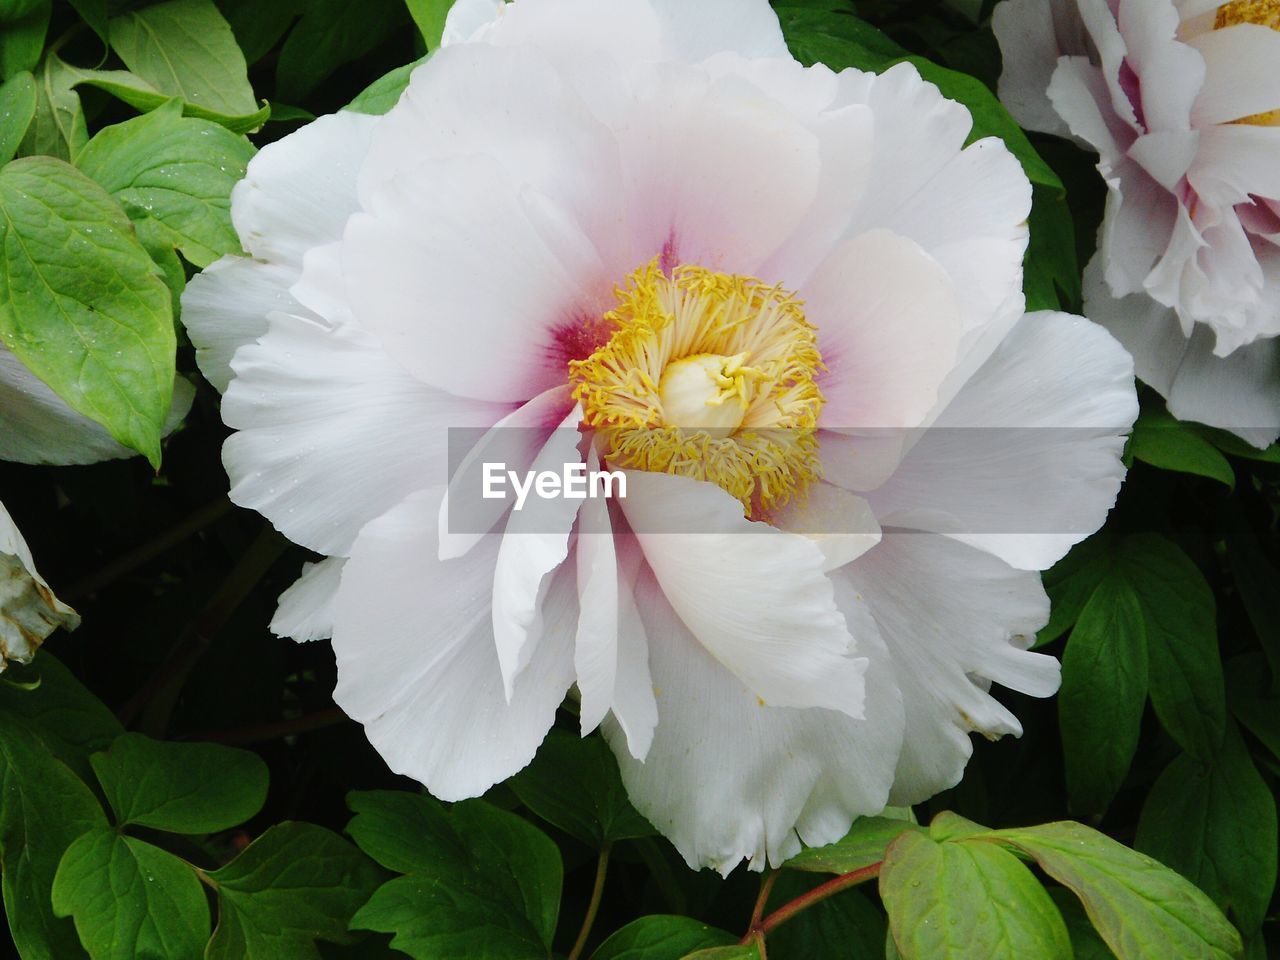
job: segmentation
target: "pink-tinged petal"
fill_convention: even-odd
[[[543,499],[535,490],[510,513],[502,536],[493,583],[493,628],[505,691],[510,698],[517,677],[527,665],[532,654],[539,613],[554,572],[568,557],[570,533],[582,501],[561,495]],[[562,475],[566,465],[583,463],[578,447],[582,438],[577,428],[582,420],[582,410],[576,406],[557,428],[534,460],[530,471],[536,475],[546,473]]]
[[[392,360],[373,337],[353,325],[333,329],[306,318],[274,314],[266,336],[236,353],[235,376],[223,400],[223,419],[237,431],[224,445],[223,460],[232,481],[231,498],[239,505],[259,511],[293,541],[330,556],[345,555],[360,528],[414,491],[446,481],[448,430],[461,427],[489,427],[506,409],[452,396],[423,385]]]
[[[72,465],[133,457],[138,452],[117,443],[103,426],[73,410],[8,349],[0,345],[0,459],[27,464]],[[182,376],[175,377],[173,397],[164,430],[166,434],[176,429],[191,407],[195,390]]]
[[[575,671],[580,697],[580,725],[584,736],[596,728],[610,713],[625,739],[627,752],[643,762],[651,745],[658,716],[649,662],[648,641],[633,592],[640,552],[618,543],[605,498],[587,499],[580,512],[576,556],[580,611],[575,644]],[[599,469],[593,450],[588,469]]]
[[[820,707],[858,717],[862,715],[866,659],[852,656],[857,647],[834,603],[831,584],[823,572],[825,557],[812,540],[744,519],[740,503],[712,484],[672,475],[628,470],[622,508],[647,561],[669,602],[701,644],[763,702],[773,706]]]
[[[276,612],[269,627],[274,635],[305,642],[332,638],[336,598],[345,558],[326,558],[318,563],[305,563],[299,578],[279,598]]]
[[[1088,53],[1084,28],[1076,4],[1041,0],[1008,0],[997,5],[992,13],[991,26],[1002,53],[1003,67],[998,86],[999,98],[1022,127],[1064,137],[1070,135],[1067,125],[1054,109],[1047,95],[1048,86],[1059,57]]]
[[[953,282],[945,270],[912,240],[878,229],[847,242],[821,266],[800,292],[809,321],[817,327],[820,350],[828,370],[819,383],[826,399],[821,426],[832,429],[913,427],[922,421],[937,402],[939,387],[954,365],[963,328]]]
[[[196,351],[195,358],[200,371],[213,387],[224,394],[232,378],[231,359],[239,348],[256,340],[267,331],[269,314],[276,311],[298,313],[304,312],[289,290],[298,277],[300,265],[271,264],[238,256],[228,256],[220,259],[192,278],[183,292],[181,320]]]
[[[1198,196],[1214,206],[1226,207],[1249,200],[1250,196],[1280,199],[1280,128],[1245,124],[1231,124],[1211,127],[1201,131],[1199,152],[1189,178]]]
[[[725,875],[746,858],[754,871],[778,865],[805,845],[815,846],[833,842],[847,832],[853,818],[883,810],[902,738],[902,703],[891,665],[863,604],[841,605],[869,658],[864,720],[840,712],[767,706],[697,640],[648,573],[638,583],[636,602],[650,640],[650,662],[657,694],[659,720],[652,746],[642,762],[632,757],[614,720],[606,721],[605,730],[618,760],[628,794],[639,811],[670,839],[691,867],[710,866]]]
[[[568,631],[560,620],[562,591],[553,589],[548,598],[547,628],[509,701],[505,694],[492,631],[491,590],[499,542],[488,540],[462,559],[443,562],[436,559],[437,523],[442,489],[416,493],[362,530],[345,566],[337,599],[333,643],[339,675],[334,699],[365,728],[367,736],[394,772],[417,779],[435,796],[448,802],[477,796],[527,765],[542,741],[571,682],[572,664]]]
[[[564,384],[544,392],[501,418],[481,435],[473,436],[475,431],[462,432],[453,441],[463,444],[476,440],[458,461],[441,504],[439,558],[443,561],[463,556],[490,533],[512,505],[509,498],[486,498],[482,496],[485,463],[500,464],[522,476],[530,470],[536,458],[575,405],[569,387]]]
[[[1179,189],[1182,180],[1196,160],[1202,140],[1202,131],[1180,130],[1167,130],[1139,136],[1130,147],[1128,155],[1136,162],[1163,188],[1172,193]]]
[[[2,503],[0,503],[0,674],[4,671],[9,662],[28,663],[44,639],[56,629],[74,630],[81,620],[76,612],[57,598],[37,571],[26,542]]]
[[[1204,325],[1197,325],[1189,339],[1183,334],[1174,311],[1143,295],[1115,298],[1105,286],[1096,259],[1084,271],[1085,309],[1088,316],[1106,327],[1134,357],[1137,375],[1169,401],[1169,410],[1177,417],[1226,429],[1259,448],[1267,447],[1280,436],[1280,341],[1270,338],[1239,349],[1225,358],[1214,356],[1214,336]]]
[[[1099,238],[1106,257],[1106,278],[1113,291],[1120,295],[1153,288],[1152,272],[1163,258],[1167,258],[1176,273],[1185,257],[1180,249],[1171,250],[1170,237],[1174,235],[1176,225],[1185,212],[1175,197],[1133,161],[1125,158],[1112,170],[1103,172],[1110,190]]]
[[[912,448],[886,486],[867,495],[883,525],[941,532],[994,555],[1019,569],[1046,570],[1074,545],[1100,527],[1117,496],[1125,471],[1121,458],[1127,433],[1138,413],[1132,359],[1106,330],[1079,317],[1047,312],[1027,315]]]
[[[1134,132],[1121,122],[1111,108],[1109,91],[1103,73],[1085,57],[1075,56],[1060,59],[1051,79],[1049,87],[1049,96],[1055,110],[1066,122],[1073,135],[1089,144],[1102,155],[1105,162],[1113,162],[1132,141]]]
[[[1204,58],[1207,68],[1205,82],[1195,106],[1194,120],[1198,127],[1224,123],[1280,108],[1280,72],[1274,68],[1280,60],[1280,33],[1263,26],[1247,23],[1229,26],[1200,35],[1188,41]]]
[[[1100,63],[1100,74],[1105,84],[1106,98],[1097,100],[1100,106],[1109,103],[1109,112],[1118,124],[1132,132],[1143,129],[1137,109],[1141,102],[1140,92],[1129,86],[1127,81],[1133,77],[1132,66],[1125,61],[1129,51],[1116,19],[1117,13],[1111,0],[1077,0],[1082,20],[1088,33],[1092,48],[1090,59]]]
[[[973,730],[989,737],[1022,733],[1017,719],[988,692],[989,681],[1038,697],[1052,696],[1059,684],[1059,664],[1054,658],[1026,651],[1037,630],[1047,621],[1050,606],[1037,573],[1014,570],[995,557],[942,536],[906,533],[886,536],[880,545],[832,575],[868,604],[892,659],[906,714],[906,732],[890,802],[900,805],[919,802],[959,782],[972,747],[968,734]]]
[[[494,402],[523,402],[565,381],[567,356],[558,335],[561,328],[579,329],[584,319],[599,316],[599,262],[577,227],[566,220],[533,222],[528,209],[537,198],[491,156],[478,156],[426,162],[378,189],[363,211],[350,219],[342,250],[342,265],[352,309],[359,323],[379,336],[388,352],[426,384],[456,395]]]
[[[1118,25],[1125,42],[1127,67],[1137,79],[1142,115],[1142,124],[1148,131],[1186,131],[1190,129],[1192,110],[1205,80],[1205,62],[1197,50],[1175,39],[1179,29],[1179,12],[1166,0],[1126,0],[1120,5]]]
[[[257,259],[300,268],[304,254],[311,248],[340,238],[348,216],[357,208],[356,179],[379,118],[345,111],[321,117],[290,135],[263,148],[250,163],[245,177],[232,191],[232,219],[245,250]]]

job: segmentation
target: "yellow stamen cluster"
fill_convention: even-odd
[[[634,273],[616,293],[618,305],[603,318],[615,330],[610,340],[587,359],[570,363],[570,376],[586,422],[602,439],[602,457],[614,467],[670,473],[716,483],[741,501],[749,515],[759,516],[801,494],[818,475],[816,426],[823,399],[814,378],[822,367],[815,334],[793,294],[753,278],[728,275],[695,266],[681,266],[666,275],[655,261]]]
[[[1215,23],[1215,30],[1240,24],[1253,24],[1280,31],[1280,0],[1234,0],[1218,8]],[[1280,104],[1277,109],[1241,118],[1233,122],[1263,126],[1280,126]]]

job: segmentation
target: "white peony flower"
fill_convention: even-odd
[[[1024,127],[1072,136],[1100,153],[1099,168],[1110,188],[1098,253],[1085,272],[1086,314],[1107,326],[1135,356],[1138,375],[1165,396],[1174,415],[1231,430],[1259,447],[1280,436],[1280,220],[1280,4],[1272,0],[1009,0],[996,8],[992,24],[1005,58],[999,95]]]
[[[272,629],[302,640],[331,636],[340,673],[335,696],[390,764],[447,801],[478,795],[527,765],[575,684],[584,734],[603,725],[633,802],[693,863],[728,871],[746,857],[756,869],[846,833],[853,817],[924,798],[958,781],[971,750],[970,734],[1019,734],[1018,719],[989,692],[993,682],[1040,697],[1057,690],[1058,662],[1026,649],[1049,611],[1038,573],[1101,524],[1121,484],[1123,436],[1137,414],[1130,359],[1108,333],[1078,316],[1024,313],[1020,285],[1031,189],[1017,162],[996,139],[964,146],[972,120],[907,65],[878,76],[797,64],[765,0],[478,0],[454,8],[449,44],[416,71],[406,94],[388,116],[329,115],[259,152],[233,197],[233,218],[250,257],[223,259],[190,284],[182,313],[234,433],[223,450],[235,502],[259,510],[293,540],[325,555],[283,597]],[[522,512],[478,497],[475,465],[496,454],[517,471],[582,463],[626,473],[625,498],[529,500]],[[450,480],[449,428],[471,428],[485,437]]]

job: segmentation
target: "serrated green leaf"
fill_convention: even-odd
[[[37,99],[36,114],[18,151],[23,155],[49,156],[69,161],[88,140],[87,128],[80,98],[74,88],[78,73],[62,61],[53,51],[46,53],[39,67],[35,72]]]
[[[21,72],[33,70],[39,62],[44,46],[52,10],[51,0],[32,0],[32,2],[13,5],[9,10],[0,11],[0,78],[6,80]]]
[[[1145,620],[1140,600],[1126,579],[1110,571],[1100,582],[1082,610],[1069,639],[1063,658],[1059,709],[1068,789],[1075,809],[1087,812],[1104,812],[1125,777],[1137,745],[1148,686],[1148,659]]]
[[[156,741],[142,734],[128,733],[115,740],[107,751],[93,755],[91,763],[119,825],[134,825],[183,834],[209,834],[239,825],[259,811],[267,796],[268,769],[255,753],[217,744]]]
[[[892,841],[905,832],[920,832],[923,828],[903,820],[883,817],[863,817],[854,821],[848,834],[840,840],[826,846],[806,849],[783,864],[788,868],[806,871],[841,874],[863,869],[883,859],[887,848]]]
[[[403,0],[369,0],[355,5],[344,0],[309,0],[299,21],[290,33],[280,53],[277,69],[277,94],[288,102],[306,102],[311,91],[340,66],[364,56],[409,20]]]
[[[372,115],[384,115],[397,103],[408,85],[413,70],[426,61],[426,57],[392,70],[371,84],[342,109]]]
[[[1214,594],[1197,567],[1175,544],[1157,535],[1135,535],[1122,540],[1115,559],[1115,572],[1125,577],[1138,599],[1143,613],[1149,662],[1149,691],[1153,707],[1163,726],[1184,750],[1202,760],[1212,760],[1222,740],[1226,713],[1224,684],[1217,637]]]
[[[434,50],[439,47],[443,33],[447,16],[455,0],[405,0],[407,6],[413,19],[419,30],[428,51]]]
[[[1093,924],[1119,960],[1147,960],[1158,957],[1199,958],[1221,960],[1237,957],[1243,947],[1238,933],[1207,896],[1186,879],[1156,861],[1078,823],[1060,822],[1031,827],[994,831],[986,839],[1007,844],[1031,857],[1045,872],[1071,890],[1081,900]]]
[[[77,156],[76,165],[110,192],[135,219],[145,215],[170,233],[174,244],[192,264],[202,268],[222,256],[240,251],[240,244],[230,218],[230,192],[243,175],[254,150],[247,140],[212,122],[182,116],[180,101],[172,100],[152,112],[100,131]]]
[[[353,915],[375,889],[380,878],[378,871],[354,846],[332,832],[311,824],[287,822],[269,828],[230,864],[206,875],[217,886],[219,921],[204,960],[321,960],[315,942],[349,943],[353,937],[347,932]]]
[[[680,960],[692,951],[735,944],[738,938],[727,932],[684,916],[652,915],[639,918],[610,935],[591,956],[591,960]]]
[[[1234,489],[1235,475],[1230,463],[1212,444],[1160,407],[1144,409],[1134,426],[1129,448],[1130,454],[1136,459],[1161,469],[1206,477],[1222,483],[1230,489]]]
[[[35,77],[28,71],[22,71],[12,76],[0,86],[0,167],[9,162],[15,155],[35,117],[37,102]]]
[[[0,170],[0,243],[3,247],[3,268],[0,272],[0,335],[8,348],[74,409],[105,426],[119,442],[143,453],[158,467],[161,438],[173,391],[176,342],[169,294],[122,209],[101,187],[68,164],[47,156],[15,160]]]
[[[348,803],[356,814],[347,830],[360,847],[387,869],[406,874],[383,885],[353,919],[352,928],[395,934],[392,946],[416,958],[483,956],[492,960],[529,960],[549,957],[558,911],[563,870],[558,849],[543,833],[522,819],[481,801],[468,801],[448,807],[427,796],[396,792],[352,793]]]
[[[539,817],[598,849],[608,842],[654,835],[657,831],[632,807],[622,784],[616,761],[607,744],[598,736],[583,738],[560,731],[553,731],[542,744],[532,764],[513,778],[509,784],[523,803]]]
[[[177,97],[206,113],[206,118],[244,118],[260,112],[249,82],[245,60],[230,27],[211,0],[171,0],[118,16],[110,21],[111,45],[133,75],[164,98]]]
[[[0,888],[12,938],[22,960],[76,960],[85,956],[71,921],[54,916],[50,893],[58,865],[65,850],[83,833],[107,823],[97,799],[77,776],[47,750],[44,744],[21,724],[0,724]]]
[[[1257,932],[1265,915],[1277,877],[1277,824],[1275,799],[1255,767],[1238,733],[1233,725],[1209,764],[1185,755],[1174,760],[1159,777],[1147,798],[1139,821],[1135,846],[1187,877],[1224,909],[1232,912],[1245,936]]]
[[[23,726],[41,741],[45,748],[65,764],[83,780],[91,780],[93,775],[89,761],[90,754],[105,748],[124,731],[116,717],[51,654],[41,648],[30,665],[13,664],[5,671],[5,678],[15,683],[0,685],[0,723]]]
[[[938,843],[921,833],[907,833],[891,843],[879,881],[895,944],[904,960],[931,960],[945,956],[949,960],[1020,960],[1030,956],[1047,960],[1070,960],[1072,952],[1063,920],[1042,886],[1015,856],[997,847],[974,843]]]
[[[210,935],[209,906],[202,885],[191,867],[176,857],[145,842],[101,826],[81,835],[62,856],[52,890],[53,907],[58,916],[73,917],[81,942],[93,960],[135,960],[151,956],[168,960],[200,960]]]

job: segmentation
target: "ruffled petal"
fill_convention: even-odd
[[[577,612],[573,585],[552,587],[544,611],[545,632],[509,698],[505,695],[492,629],[492,583],[499,541],[489,537],[464,558],[443,562],[436,558],[441,489],[415,493],[362,530],[344,570],[337,599],[333,643],[339,671],[335,699],[352,718],[364,724],[367,736],[394,772],[417,779],[435,796],[448,802],[477,796],[530,763],[572,681],[571,623]]]
[[[906,721],[905,737],[890,802],[896,805],[917,803],[958,783],[973,748],[968,735],[973,730],[991,738],[1022,732],[1016,717],[987,691],[990,681],[1039,698],[1053,695],[1059,684],[1059,664],[1054,658],[1025,650],[1048,618],[1049,604],[1037,573],[1014,570],[995,557],[942,536],[906,533],[886,536],[881,544],[853,563],[831,574],[867,602],[890,654],[902,695]]]
[[[622,508],[647,561],[670,604],[708,652],[738,677],[764,703],[775,706],[822,707],[856,717],[862,716],[867,659],[853,656],[857,646],[834,602],[831,583],[824,574],[825,557],[812,540],[744,519],[740,503],[712,484],[672,475],[628,470]]]
[[[0,502],[0,673],[11,662],[28,663],[45,638],[56,629],[74,630],[81,620],[73,609],[59,601],[37,571],[26,543],[4,506]]]
[[[795,709],[765,705],[688,630],[650,574],[643,575],[637,587],[636,600],[648,637],[659,719],[652,746],[642,763],[631,755],[615,722],[606,720],[605,731],[618,758],[624,784],[633,803],[672,842],[691,867],[710,866],[725,875],[745,858],[756,871],[780,864],[804,845],[823,845],[843,837],[855,816],[879,813],[885,805],[902,736],[902,704],[892,667],[864,605],[852,597],[841,606],[870,662],[866,681],[865,720],[822,709]]]
[[[329,556],[345,555],[360,528],[416,490],[445,482],[448,476],[448,441],[451,428],[483,428],[492,425],[506,409],[455,397],[423,385],[392,360],[373,337],[353,325],[334,329],[302,317],[274,314],[267,335],[239,351],[234,362],[236,374],[223,400],[224,421],[237,430],[224,445],[223,460],[232,482],[230,497],[239,505],[259,511],[293,541]]]
[[[1280,104],[1280,73],[1274,67],[1280,60],[1280,32],[1253,23],[1242,23],[1204,33],[1187,41],[1202,55],[1207,67],[1204,85],[1195,103],[1194,118],[1197,127],[1225,123],[1277,109]]]
[[[270,624],[270,629],[274,635],[304,642],[332,638],[336,597],[345,558],[327,558],[317,563],[306,563],[298,580],[279,597],[276,612]]]
[[[1060,136],[1069,136],[1069,129],[1049,100],[1047,90],[1059,57],[1066,55],[1079,55],[1087,52],[1084,28],[1076,3],[1061,3],[1050,0],[1008,0],[997,5],[992,13],[991,26],[1002,53],[1003,67],[998,86],[999,98],[1022,127]]]
[[[1106,330],[1079,317],[1046,312],[1026,315],[983,368],[969,382],[913,448],[885,486],[867,495],[883,525],[943,532],[993,554],[1019,569],[1046,570],[1076,543],[1100,527],[1115,500],[1126,470],[1121,459],[1127,433],[1138,413],[1132,359]]]

